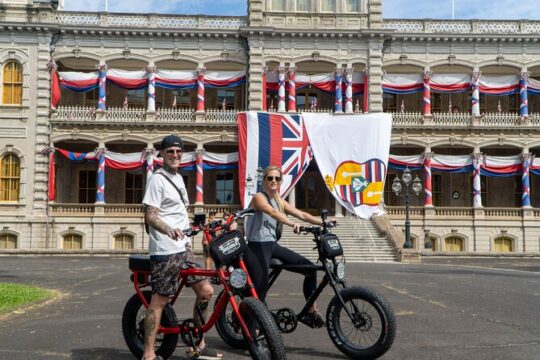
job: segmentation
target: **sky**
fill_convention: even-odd
[[[65,10],[74,11],[105,11],[105,5],[107,1],[109,12],[140,13],[187,14],[222,15],[231,15],[235,16],[246,15],[247,11],[247,0],[162,0],[156,1],[140,0],[64,0]],[[519,1],[513,0],[454,0],[455,6],[455,19],[523,19],[540,20],[540,14],[538,0]],[[452,0],[383,0],[383,18],[415,18],[452,19]]]

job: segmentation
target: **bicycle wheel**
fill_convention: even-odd
[[[144,319],[146,315],[146,309],[136,293],[127,302],[124,309],[122,319],[122,329],[124,338],[127,345],[132,354],[138,359],[142,358],[144,347]],[[156,338],[155,349],[156,354],[165,359],[169,358],[175,350],[178,340],[178,334],[158,334]],[[177,326],[177,320],[174,310],[170,305],[166,305],[163,311],[160,324],[164,327],[173,327]],[[142,291],[145,298],[149,303],[151,296],[151,291]]]
[[[216,329],[223,341],[233,348],[238,349],[245,349],[246,347],[241,329],[229,301],[224,309],[221,313],[217,319],[216,324]],[[221,297],[225,294],[223,289],[216,299],[214,308],[220,301]],[[241,303],[241,298],[237,294],[235,297],[237,303]]]
[[[240,314],[246,323],[249,333],[252,338],[251,342],[245,338],[246,345],[252,358],[258,360],[282,360],[286,359],[286,354],[281,334],[270,312],[262,302],[253,298],[245,298],[240,305]]]
[[[330,337],[334,344],[341,352],[354,359],[371,359],[380,357],[392,346],[396,333],[396,322],[394,313],[390,306],[382,295],[371,289],[360,287],[353,287],[339,292],[345,304],[345,308],[338,296],[334,296],[327,308],[327,329]],[[346,307],[351,316],[345,311]]]

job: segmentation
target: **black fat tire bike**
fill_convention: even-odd
[[[386,353],[393,344],[396,334],[396,321],[394,313],[390,305],[383,295],[372,289],[362,286],[348,287],[345,280],[345,264],[342,247],[338,237],[329,230],[337,224],[326,221],[328,211],[324,210],[320,214],[323,221],[323,227],[313,226],[303,227],[300,232],[313,234],[313,238],[319,257],[320,265],[286,265],[276,259],[272,259],[269,277],[269,289],[283,270],[294,270],[299,271],[307,269],[321,271],[325,274],[318,286],[299,313],[289,308],[271,310],[279,329],[283,333],[292,333],[297,327],[299,319],[308,314],[308,311],[326,287],[330,284],[335,294],[327,306],[326,315],[326,324],[328,335],[336,347],[343,353],[353,359],[375,359]],[[229,306],[216,321],[216,329],[223,340],[233,348],[245,348],[245,343],[242,338],[242,334],[235,316]],[[215,299],[218,302],[222,294]]]

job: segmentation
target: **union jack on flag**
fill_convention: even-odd
[[[257,192],[256,184],[246,184],[246,178],[256,179],[258,168],[264,169],[271,164],[282,168],[283,176],[280,191],[283,196],[287,195],[297,182],[305,171],[313,157],[302,116],[259,112],[243,112],[238,114],[239,150],[239,188],[240,196],[244,206],[248,206],[252,195]],[[246,188],[251,185],[251,189]]]

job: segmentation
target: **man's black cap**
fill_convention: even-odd
[[[178,147],[183,149],[183,142],[180,137],[179,137],[175,135],[167,135],[169,136],[164,137],[162,141],[161,142],[160,149],[158,150],[163,150],[168,148],[171,147]]]

